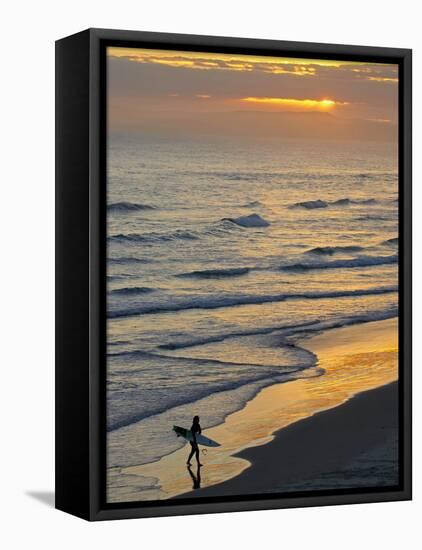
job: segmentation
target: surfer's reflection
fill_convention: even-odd
[[[191,477],[193,481],[193,489],[200,489],[201,485],[201,479],[200,470],[200,466],[198,465],[196,473],[196,476],[194,473],[191,466],[187,466],[189,467],[187,468]]]

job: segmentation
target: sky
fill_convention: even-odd
[[[286,139],[291,138],[319,138],[346,140],[396,141],[398,109],[398,65],[339,61],[160,50],[107,48],[108,86],[108,124],[110,133],[137,132],[158,135],[204,135],[241,137],[250,136]]]

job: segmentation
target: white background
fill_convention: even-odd
[[[91,524],[54,510],[51,505],[54,485],[54,393],[54,40],[89,27],[95,27],[323,42],[414,48],[414,118],[416,134],[420,128],[421,75],[419,70],[422,51],[419,7],[416,1],[363,0],[239,1],[139,1],[77,0],[49,2],[27,1],[2,3],[0,77],[1,200],[0,227],[1,288],[0,408],[1,412],[0,467],[0,545],[4,548],[83,549],[94,546],[99,549],[136,548],[236,548],[288,548],[337,549],[417,547],[420,540],[421,504],[421,408],[417,401],[420,388],[420,353],[416,344],[420,328],[418,311],[415,316],[415,359],[414,363],[415,409],[415,501],[409,502],[138,520],[115,521]],[[414,196],[415,212],[415,282],[420,271],[421,195],[419,183],[421,140],[415,136]],[[415,311],[421,303],[421,291],[415,286]]]

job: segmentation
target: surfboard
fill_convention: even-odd
[[[201,434],[196,434],[196,442],[200,445],[211,447],[219,447],[220,445],[219,443]],[[182,437],[191,443],[193,440],[193,435],[190,430],[179,426],[173,426],[173,430],[177,435]]]

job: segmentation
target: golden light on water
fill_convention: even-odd
[[[345,106],[349,104],[348,102],[341,102],[326,98],[320,100],[314,99],[297,99],[291,98],[269,97],[246,97],[241,99],[242,102],[259,104],[276,107],[284,110],[305,111],[328,111],[338,106]]]

